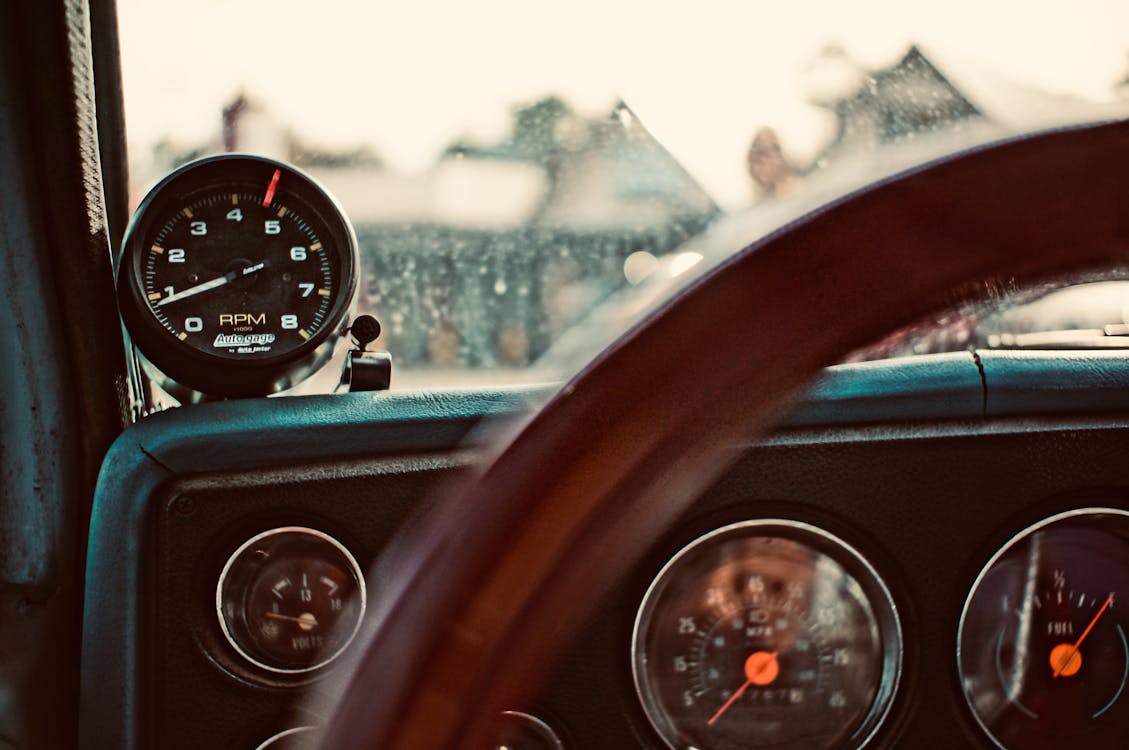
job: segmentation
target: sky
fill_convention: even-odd
[[[192,147],[218,134],[220,109],[242,90],[260,101],[307,142],[327,147],[371,146],[394,170],[425,173],[443,148],[458,137],[499,138],[507,131],[511,107],[555,92],[586,114],[603,115],[622,97],[658,137],[723,204],[746,200],[749,188],[743,158],[756,128],[769,124],[781,133],[786,150],[799,162],[809,158],[829,136],[830,116],[807,102],[815,76],[811,62],[828,44],[838,44],[867,69],[895,62],[912,41],[985,70],[1050,91],[1101,100],[1112,99],[1114,82],[1129,73],[1129,0],[1016,1],[1010,0],[949,0],[930,4],[907,0],[784,0],[696,0],[692,3],[510,0],[449,1],[311,0],[118,0],[128,140],[132,154],[144,154],[161,138]]]

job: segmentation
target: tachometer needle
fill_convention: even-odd
[[[746,680],[741,686],[707,722],[707,725],[712,725],[740,698],[750,685],[764,686],[772,683],[779,674],[779,665],[777,659],[777,652],[757,651],[750,655],[745,662],[744,668]]]
[[[252,274],[262,270],[269,265],[269,261],[263,261],[257,264],[230,272],[222,276],[196,285],[187,289],[172,294],[159,301],[156,306],[160,307],[228,284],[235,280]]]
[[[1076,642],[1068,648],[1065,643],[1055,647],[1052,651],[1051,662],[1054,669],[1052,677],[1057,678],[1061,675],[1069,676],[1075,674],[1081,665],[1074,666],[1072,663],[1077,655],[1080,647],[1103,614],[1111,606],[1114,596],[1111,592],[1102,606],[1092,619]]]

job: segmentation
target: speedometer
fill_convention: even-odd
[[[350,224],[328,194],[305,175],[280,162],[244,155],[223,155],[194,162],[169,175],[146,196],[126,233],[118,280],[119,302],[125,322],[143,356],[167,378],[194,391],[221,397],[263,395],[288,387],[324,363],[341,333],[355,293],[356,242]]]
[[[860,748],[868,743],[889,711],[899,678],[902,652],[899,620],[890,594],[872,567],[855,550],[817,526],[779,519],[740,523],[713,531],[689,544],[662,569],[648,591],[636,621],[633,643],[633,669],[640,700],[653,727],[671,748],[709,750],[745,748],[805,749]]]

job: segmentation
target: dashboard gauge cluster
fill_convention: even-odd
[[[845,542],[815,526],[788,520],[756,520],[723,527],[694,540],[667,563],[650,586],[636,618],[633,641],[634,682],[645,712],[656,732],[673,749],[726,750],[730,748],[860,748],[868,743],[889,711],[901,675],[902,637],[897,609],[884,583],[867,561]]]
[[[1006,750],[1031,750],[1071,747],[1093,749],[1124,748],[1129,740],[1129,698],[1125,696],[1129,670],[1129,614],[1124,606],[1129,589],[1129,512],[1107,508],[1088,508],[1055,515],[1019,533],[988,561],[976,580],[964,606],[959,628],[957,662],[965,700],[977,723],[991,740]]]
[[[366,607],[366,594],[363,574],[353,555],[336,539],[315,529],[304,527],[280,527],[257,534],[237,548],[225,564],[216,587],[215,606],[220,628],[228,644],[246,663],[266,672],[284,675],[305,675],[327,666],[345,650],[358,630]]]
[[[857,550],[822,528],[792,519],[749,520],[718,528],[690,542],[667,562],[649,586],[636,615],[632,641],[632,670],[638,699],[653,729],[671,749],[726,750],[741,748],[856,750],[870,745],[886,719],[903,678],[903,632],[897,606],[880,574]],[[1129,731],[1129,617],[1121,602],[1129,587],[1129,512],[1104,506],[1060,512],[1022,530],[987,560],[968,592],[958,625],[955,669],[974,730],[1002,750],[1044,750],[1072,747],[1112,750],[1125,747]]]
[[[357,246],[353,229],[335,201],[311,179],[294,168],[268,159],[244,155],[223,155],[198,160],[176,170],[148,193],[135,213],[125,236],[117,280],[119,307],[132,339],[162,385],[174,392],[186,390],[219,398],[266,395],[290,387],[326,363],[345,328],[356,290]]]

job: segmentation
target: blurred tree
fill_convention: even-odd
[[[561,97],[550,95],[532,103],[514,108],[510,135],[505,140],[490,146],[475,144],[464,138],[457,141],[444,150],[444,156],[463,156],[490,159],[528,161],[550,168],[558,159],[564,147],[559,138],[565,124],[577,116],[571,108]]]

